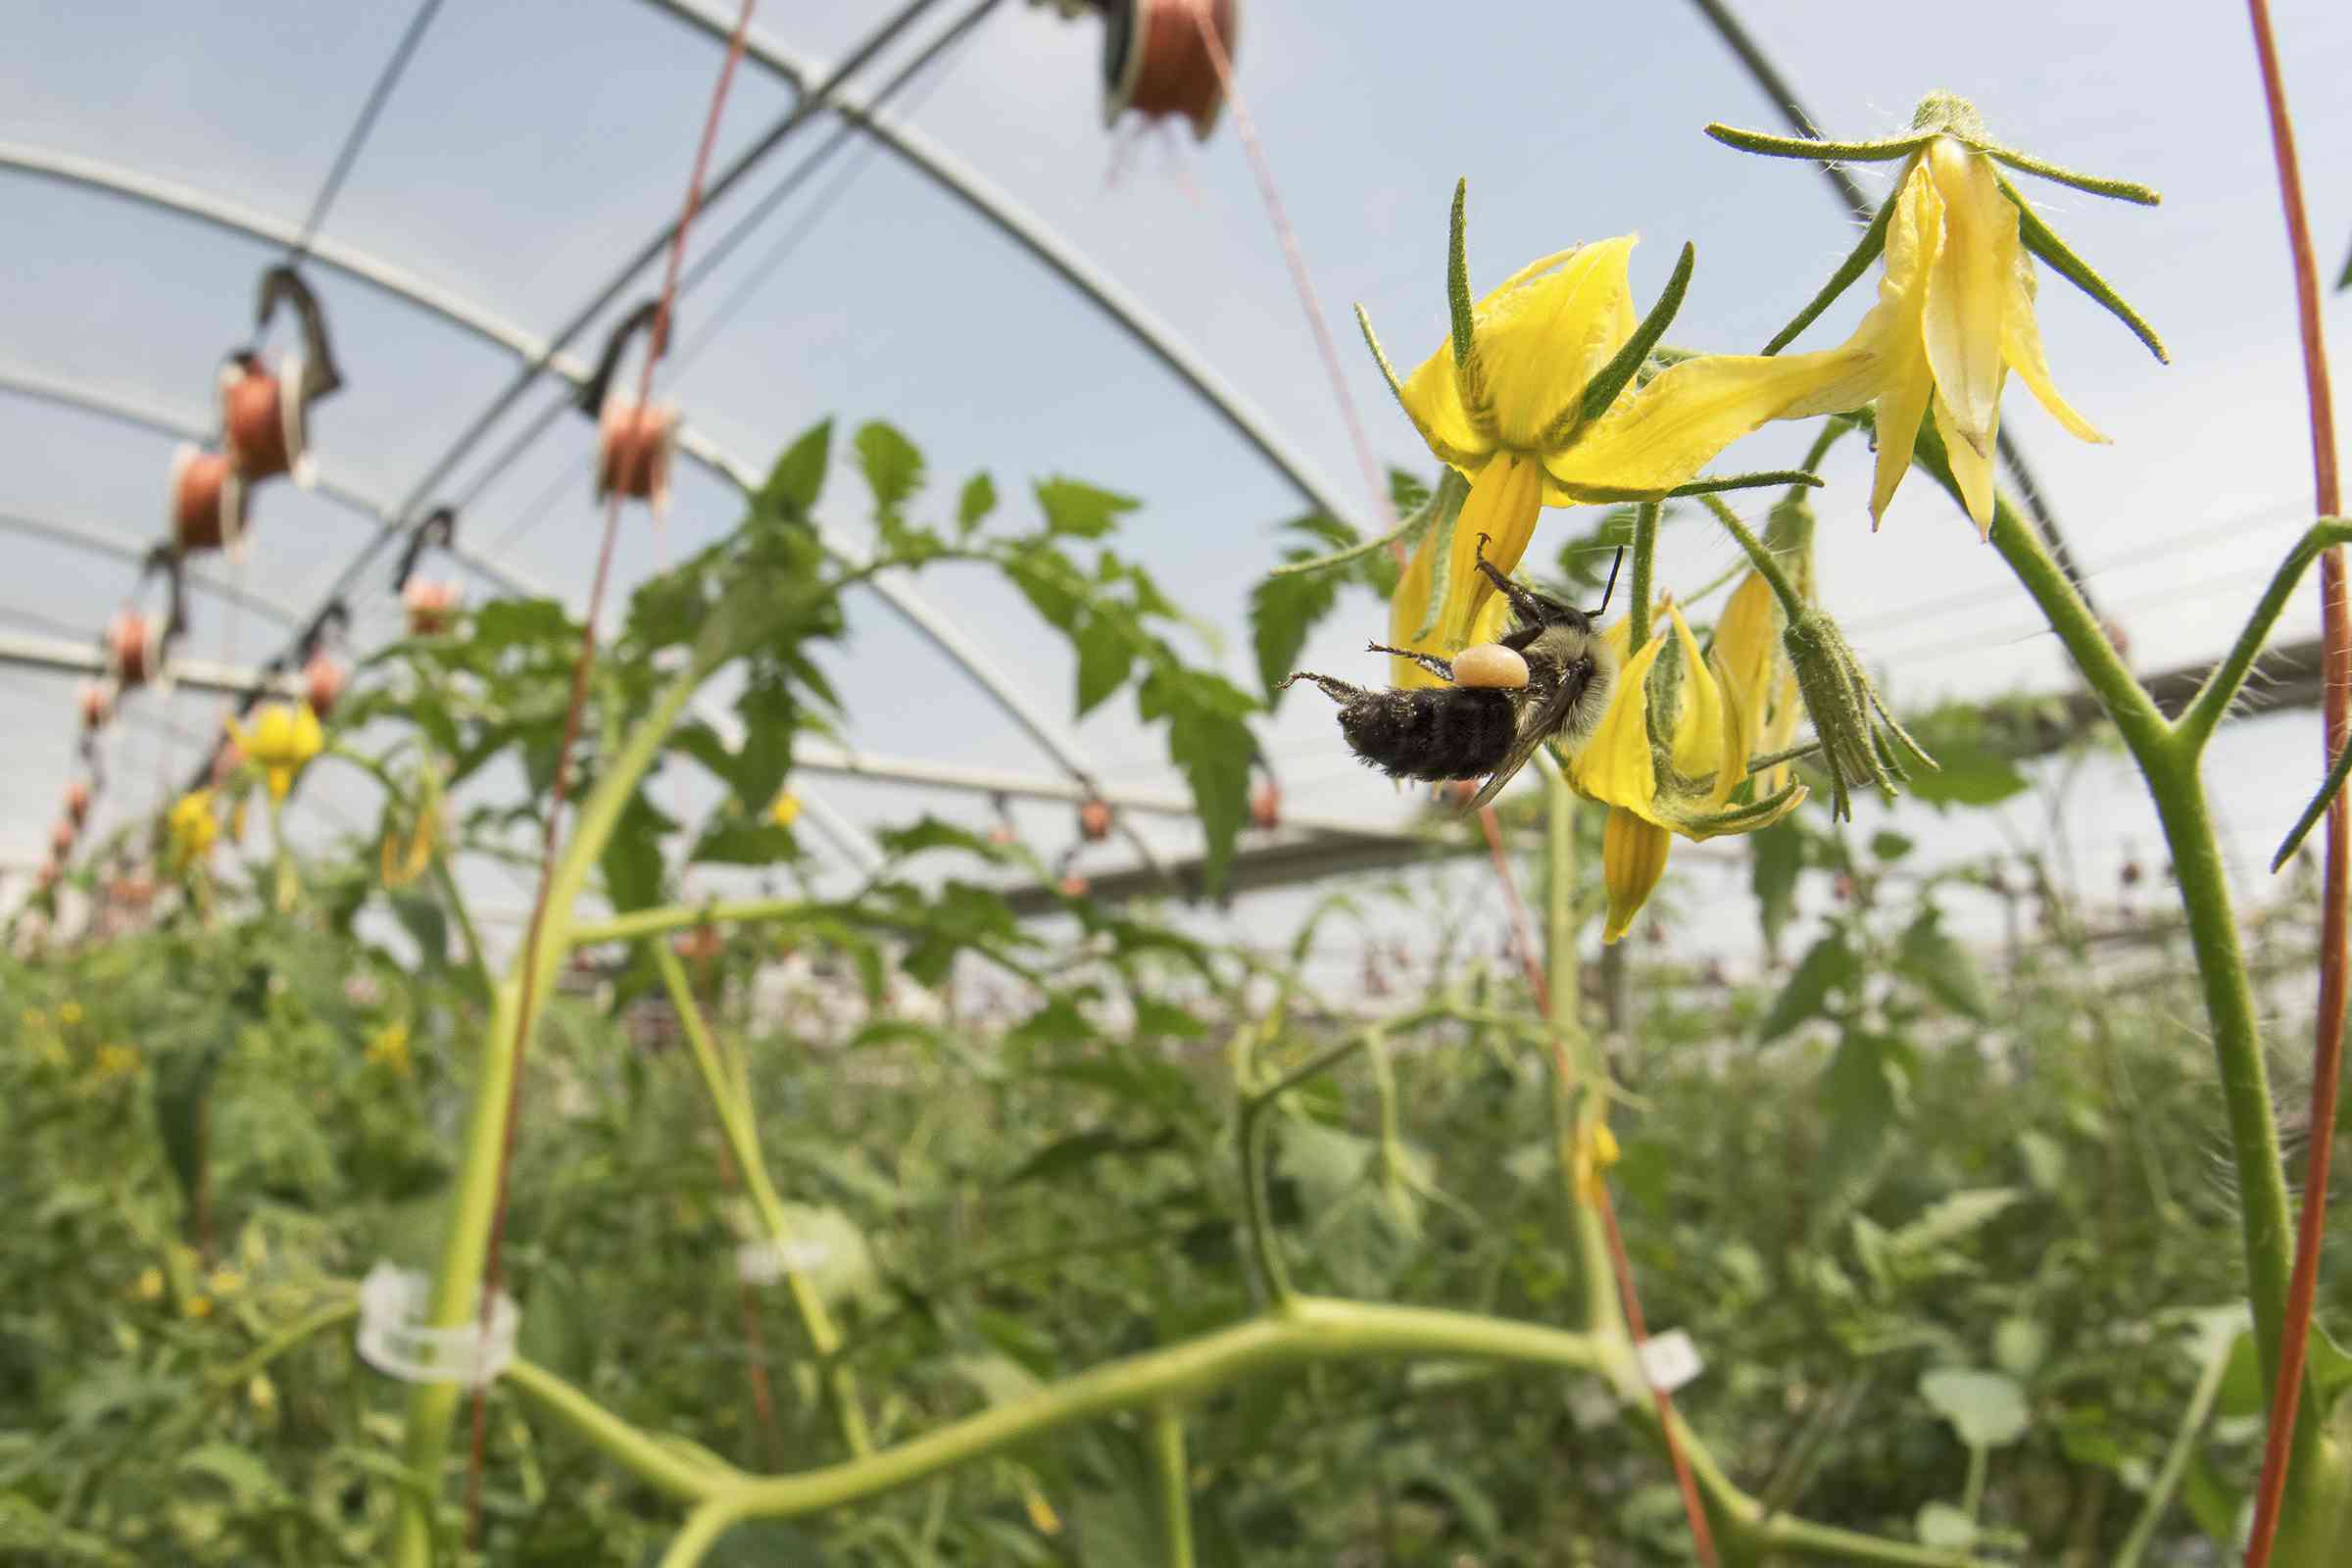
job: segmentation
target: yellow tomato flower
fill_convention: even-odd
[[[795,794],[787,791],[779,793],[771,804],[768,812],[769,820],[778,827],[790,827],[801,813],[802,804]]]
[[[1805,787],[1796,783],[1741,806],[1734,801],[1745,778],[1756,726],[1754,622],[1737,626],[1739,643],[1727,648],[1719,633],[1718,654],[1737,658],[1738,667],[1721,672],[1704,658],[1677,605],[1662,606],[1667,623],[1625,662],[1593,736],[1570,763],[1570,778],[1582,793],[1612,808],[1603,835],[1603,881],[1608,903],[1603,941],[1621,940],[1663,874],[1674,833],[1695,840],[1768,827],[1804,800]],[[1620,620],[1602,634],[1622,656],[1630,641],[1630,623]],[[1677,657],[1660,668],[1670,641]]]
[[[215,1296],[223,1298],[235,1295],[243,1288],[245,1282],[242,1273],[226,1265],[215,1268],[209,1277],[208,1282]]]
[[[102,1085],[117,1079],[134,1075],[140,1067],[140,1055],[136,1049],[127,1045],[110,1044],[101,1047],[96,1054],[93,1071],[93,1084]]]
[[[77,1002],[68,1001],[60,1004],[58,1011],[58,1017],[61,1024],[70,1027],[80,1023],[84,1015],[83,1009]]]
[[[239,726],[233,717],[224,720],[224,726],[242,754],[264,768],[271,803],[282,803],[301,769],[323,749],[323,735],[318,717],[306,703],[271,703],[261,710],[249,731]]]
[[[209,789],[191,792],[179,798],[171,809],[167,821],[172,868],[183,872],[207,857],[219,835],[220,826],[213,809],[213,793]]]
[[[164,1293],[164,1276],[159,1268],[151,1266],[142,1271],[135,1283],[133,1293],[137,1299],[147,1302],[160,1300]]]
[[[368,1065],[383,1067],[405,1078],[410,1072],[409,1033],[405,1023],[394,1021],[385,1026],[369,1039],[363,1057]]]
[[[1434,569],[1440,530],[1434,527],[1426,530],[1399,578],[1393,600],[1389,643],[1394,647],[1445,657],[1464,646],[1495,640],[1504,632],[1509,604],[1498,596],[1490,597],[1459,643],[1445,644],[1431,614]],[[1401,688],[1442,686],[1446,683],[1418,663],[1399,656],[1392,656],[1392,685]]]
[[[208,1318],[214,1310],[214,1303],[210,1297],[199,1294],[189,1298],[183,1304],[183,1312],[185,1316],[198,1319]]]
[[[1703,356],[1682,361],[1639,385],[1634,374],[1666,324],[1688,276],[1690,252],[1650,320],[1637,321],[1627,264],[1637,237],[1624,235],[1558,252],[1524,267],[1472,307],[1458,248],[1453,269],[1456,331],[1406,379],[1399,381],[1359,310],[1359,320],[1395,395],[1433,453],[1472,482],[1451,535],[1435,643],[1446,654],[1470,642],[1473,623],[1494,591],[1474,566],[1481,533],[1490,536],[1485,558],[1507,574],[1523,558],[1543,506],[1658,498],[1689,482],[1730,443],[1774,418],[1797,417],[1858,408],[1876,392],[1878,341],[1861,338],[1823,353],[1791,356]]]
[[[2108,440],[2065,401],[2051,381],[2035,318],[2036,284],[2033,262],[2020,241],[2020,211],[2002,190],[1990,159],[1948,135],[1936,137],[1905,163],[1887,231],[1880,298],[1850,342],[1875,346],[1886,376],[1877,412],[1878,454],[1871,505],[1874,525],[1883,515],[1909,466],[1923,418],[1933,418],[1971,518],[1986,534],[1993,515],[1992,459],[1998,430],[2000,395],[2012,369],[2066,430],[2088,443]]]

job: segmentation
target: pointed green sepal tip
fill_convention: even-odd
[[[2080,259],[2040,218],[2014,185],[2004,177],[1996,176],[2000,189],[2018,211],[2020,219],[2019,238],[2028,250],[2116,317],[2137,336],[2160,363],[2171,364],[2170,355],[2159,335],[2100,274]]]
[[[1451,207],[1447,280],[1451,347],[1457,368],[1467,366],[1472,353],[1474,320],[1466,259],[1466,178],[1458,179]]]
[[[1934,132],[1916,132],[1897,137],[1847,142],[1834,142],[1816,138],[1784,136],[1712,122],[1703,128],[1707,136],[1736,149],[1766,156],[1824,162],[1885,162],[1906,157],[1932,140]]]
[[[1546,446],[1571,441],[1576,430],[1588,427],[1604,414],[1635,377],[1679,312],[1694,269],[1694,247],[1687,242],[1662,293],[1623,346],[1590,381],[1580,401],[1555,418],[1545,437]]]

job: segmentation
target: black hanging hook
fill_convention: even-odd
[[[182,636],[187,631],[184,561],[176,544],[167,541],[152,548],[144,559],[140,578],[141,586],[151,576],[159,572],[165,577],[168,591],[168,612],[163,636],[167,643]]]
[[[313,290],[291,264],[279,264],[263,272],[257,296],[256,332],[266,329],[279,302],[289,303],[296,313],[303,341],[303,377],[299,393],[304,404],[312,403],[331,395],[345,384],[334,360],[321,306]],[[245,368],[252,369],[254,358],[251,349],[230,356]]]
[[[662,312],[659,300],[649,299],[614,326],[593,372],[581,385],[574,399],[575,406],[592,419],[601,418],[603,408],[622,353],[629,339],[639,331],[651,331],[657,324]]]
[[[396,568],[393,584],[394,594],[404,592],[424,549],[430,544],[437,544],[444,549],[454,549],[456,514],[455,508],[445,505],[435,509],[415,526]]]

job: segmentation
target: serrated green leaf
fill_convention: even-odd
[[[853,439],[857,461],[880,512],[893,514],[919,491],[925,478],[925,463],[918,449],[901,432],[884,421],[870,421],[859,428]]]
[[[2032,1420],[2022,1386],[2006,1374],[1981,1369],[1946,1367],[1930,1370],[1920,1379],[1920,1394],[1937,1413],[1952,1426],[1964,1445],[1978,1448],[2003,1447],[2024,1436]]]
[[[957,509],[957,527],[960,535],[968,535],[993,513],[998,504],[998,495],[992,478],[985,470],[968,479],[960,492]]]
[[[810,427],[793,442],[777,460],[759,495],[758,504],[764,510],[793,520],[807,520],[818,498],[828,469],[832,421],[829,417]]]
[[[1124,685],[1132,672],[1138,652],[1127,628],[1112,616],[1090,615],[1073,635],[1077,654],[1075,711],[1082,718]]]
[[[1053,477],[1035,482],[1034,493],[1050,532],[1091,539],[1102,537],[1114,529],[1120,517],[1141,506],[1138,500],[1064,477]]]
[[[1269,708],[1278,705],[1284,695],[1279,685],[1297,666],[1298,660],[1312,629],[1336,607],[1343,578],[1336,574],[1303,574],[1265,577],[1250,591],[1250,613],[1256,665]]]
[[[607,898],[614,909],[621,912],[648,907],[661,900],[664,866],[661,841],[676,825],[648,802],[641,791],[626,805],[600,858]]]
[[[1776,945],[1795,910],[1794,893],[1803,863],[1803,831],[1792,819],[1784,819],[1770,827],[1749,835],[1751,888],[1757,901],[1760,928],[1768,946]]]
[[[1759,1043],[1771,1043],[1807,1021],[1821,1015],[1831,993],[1851,985],[1860,975],[1859,959],[1840,933],[1835,931],[1819,940],[1802,957],[1775,1001],[1759,1030]]]
[[[1929,905],[1906,930],[1896,947],[1895,967],[1954,1010],[1977,1021],[1989,1021],[1995,1009],[1981,972],[1967,950],[1940,927],[1937,909]]]

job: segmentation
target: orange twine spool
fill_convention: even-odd
[[[324,719],[339,697],[346,680],[344,667],[327,653],[321,651],[315,654],[305,666],[305,700],[318,718]]]
[[[80,690],[78,704],[84,732],[94,733],[103,728],[111,716],[112,702],[108,692],[103,686],[93,682],[83,685]]]
[[[235,470],[250,482],[290,473],[298,484],[309,486],[314,468],[307,456],[307,406],[304,398],[285,389],[303,385],[304,365],[298,352],[284,356],[282,372],[271,373],[256,356],[244,355],[222,366],[219,380],[220,418],[228,460]]]
[[[70,853],[77,836],[77,829],[72,821],[60,820],[53,825],[50,842],[54,858],[62,862]]]
[[[127,609],[118,612],[110,623],[107,635],[108,652],[113,672],[120,687],[126,690],[141,686],[158,673],[162,663],[161,629],[138,611]]]
[[[1104,117],[1107,125],[1131,109],[1152,121],[1179,115],[1190,120],[1198,139],[1207,139],[1225,100],[1220,75],[1203,30],[1212,27],[1228,62],[1234,59],[1238,37],[1240,0],[1115,0],[1105,12]]]
[[[172,522],[174,541],[182,554],[226,548],[230,553],[241,553],[247,522],[245,484],[227,457],[183,444],[174,454],[172,468]]]
[[[462,597],[462,590],[457,583],[412,577],[402,592],[410,635],[416,636],[435,634],[447,628]]]
[[[666,406],[642,406],[616,394],[606,401],[600,420],[595,494],[600,501],[615,491],[629,499],[648,501],[658,515],[666,514],[669,496],[669,479],[678,416],[676,409]]]
[[[80,778],[70,781],[64,792],[63,803],[66,820],[78,829],[86,820],[92,798],[89,784]]]

